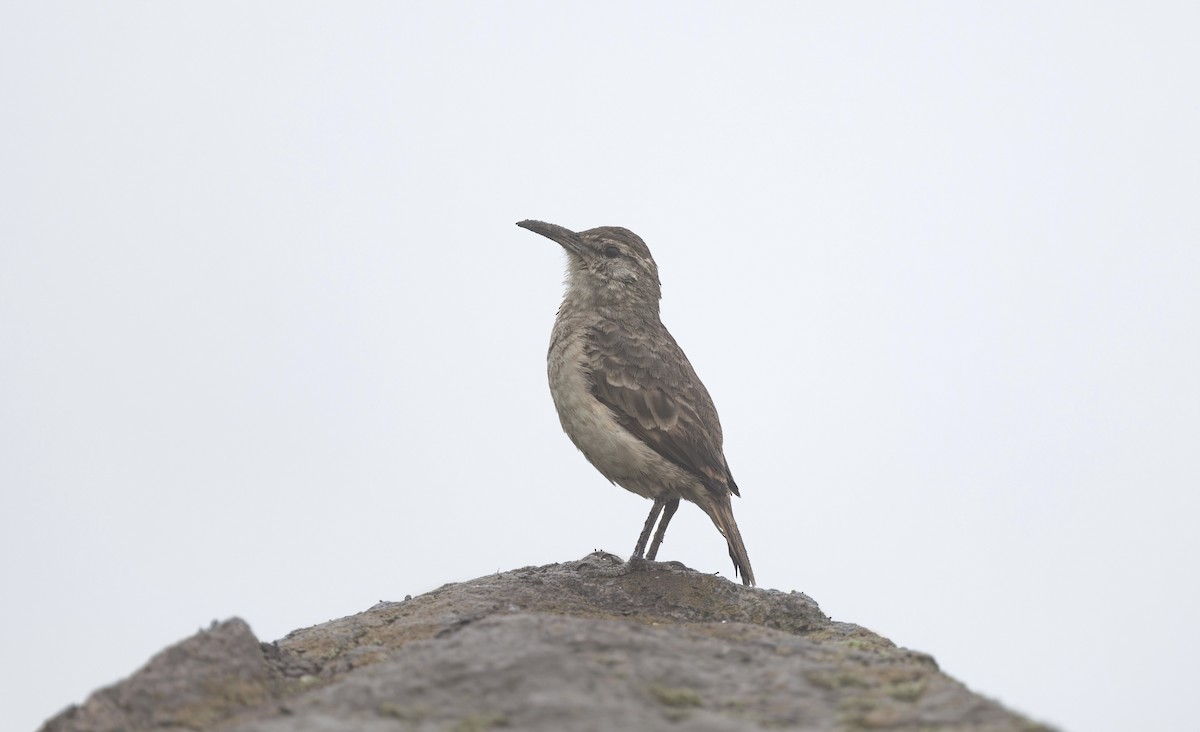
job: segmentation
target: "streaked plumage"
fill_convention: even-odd
[[[619,227],[601,227],[577,233],[549,223],[523,220],[518,225],[556,241],[568,252],[568,287],[553,330],[547,361],[551,391],[564,431],[587,458],[607,479],[655,502],[633,554],[641,557],[656,521],[659,525],[646,557],[653,560],[681,497],[704,509],[727,541],[730,555],[745,584],[754,585],[753,572],[732,511],[731,495],[740,495],[723,454],[721,425],[712,400],[680,347],[659,320],[660,285],[656,266],[645,243],[634,233]]]

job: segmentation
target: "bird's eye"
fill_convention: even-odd
[[[604,255],[609,258],[614,258],[619,257],[620,251],[617,247],[613,245],[608,245],[604,251]]]

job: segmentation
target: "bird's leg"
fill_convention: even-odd
[[[665,508],[646,557],[648,560],[653,561],[662,542],[668,525],[679,505],[679,498],[675,498],[668,500],[665,504]]]
[[[651,533],[665,502],[663,499],[655,499],[654,504],[648,517],[634,550],[632,557],[637,558],[642,558]]]

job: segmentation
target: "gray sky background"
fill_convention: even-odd
[[[5,3],[0,16],[0,588],[0,699],[5,729],[27,730],[214,619],[243,616],[262,639],[490,572],[578,558],[598,547],[627,556],[650,504],[605,482],[562,436],[545,384],[544,353],[562,287],[563,252],[513,223],[536,217],[578,229],[621,224],[645,237],[664,278],[663,316],[714,395],[726,431],[726,453],[744,494],[734,507],[762,586],[809,593],[827,613],[926,652],[974,689],[1066,730],[1190,729],[1200,644],[1197,516],[1200,344],[1200,11],[1195,3],[250,3]],[[706,517],[688,505],[673,523],[662,557],[731,576],[724,545]]]

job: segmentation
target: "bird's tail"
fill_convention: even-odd
[[[729,553],[735,567],[735,576],[740,574],[743,584],[747,586],[755,585],[754,576],[745,546],[732,511],[731,500],[729,494],[725,494],[710,501],[705,501],[702,507],[727,541]]]

